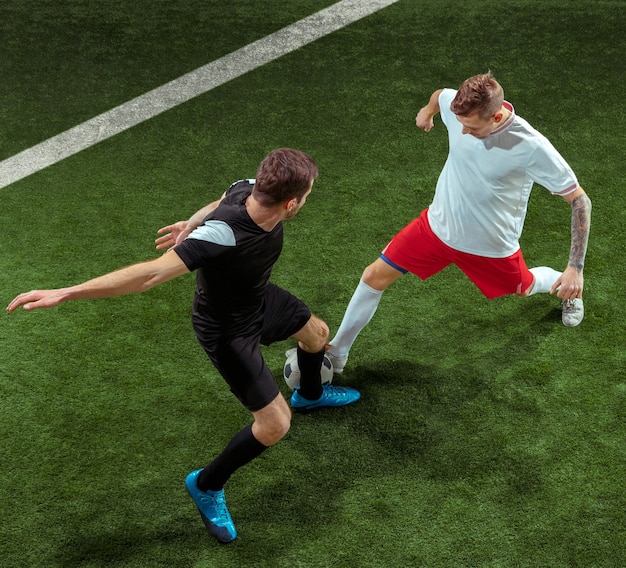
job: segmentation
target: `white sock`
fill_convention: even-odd
[[[540,267],[531,268],[530,271],[535,277],[535,281],[532,289],[529,294],[530,295],[537,293],[549,293],[555,281],[561,276],[562,272],[557,271],[549,267],[542,266]]]
[[[361,330],[369,323],[376,311],[382,295],[382,291],[377,290],[364,283],[361,279],[349,303],[340,326],[335,336],[330,342],[332,346],[331,353],[338,357],[347,357],[351,347]]]

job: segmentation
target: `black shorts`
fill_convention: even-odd
[[[305,303],[287,291],[269,283],[266,290],[264,315],[262,330],[245,336],[225,337],[218,337],[210,341],[203,339],[196,333],[202,346],[217,369],[228,384],[231,390],[248,410],[253,411],[262,409],[275,399],[280,392],[275,379],[265,363],[260,348],[260,344],[266,345],[287,339],[303,328],[311,317],[311,311]]]

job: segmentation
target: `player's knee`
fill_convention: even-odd
[[[261,410],[253,412],[254,418],[254,422],[252,426],[252,432],[254,436],[259,442],[268,447],[275,444],[286,435],[290,428],[291,420],[291,409],[287,404],[282,394],[278,394],[272,402]]]
[[[377,278],[377,272],[375,262],[366,267],[362,275],[362,281],[369,286],[373,287],[376,282]]]
[[[281,439],[289,432],[291,424],[291,413],[290,413],[283,416],[280,421],[279,428],[277,434],[281,437],[278,439]]]
[[[361,281],[374,290],[383,291],[404,273],[394,268],[379,258],[367,267],[365,269],[362,275]]]
[[[291,421],[291,414],[287,415],[282,415],[273,425],[272,431],[271,433],[275,441],[272,443],[276,443],[286,435],[290,429]]]
[[[284,437],[289,431],[291,423],[291,413],[279,413],[271,420],[262,422],[262,424],[257,422],[257,426],[255,436],[261,443],[268,447],[274,445]]]

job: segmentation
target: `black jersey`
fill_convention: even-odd
[[[247,213],[245,203],[254,186],[254,179],[234,183],[227,191],[219,206],[180,244],[175,247],[175,251],[191,271],[197,270],[197,284],[193,309],[193,319],[195,330],[205,338],[229,337],[259,333],[262,325],[265,291],[272,269],[282,250],[283,236],[282,223],[278,223],[271,232],[265,231],[254,222]]]

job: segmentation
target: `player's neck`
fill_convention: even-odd
[[[245,206],[248,214],[254,223],[267,232],[271,232],[280,221],[282,221],[283,215],[282,209],[278,207],[266,207],[260,204],[252,194],[246,199]]]

